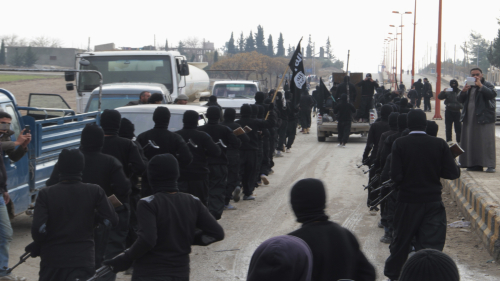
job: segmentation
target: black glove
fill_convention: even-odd
[[[128,256],[125,252],[123,252],[112,259],[103,261],[102,265],[105,265],[110,266],[112,271],[116,273],[127,270],[128,269],[132,266],[134,260],[129,257]]]
[[[274,103],[270,103],[269,106],[269,111],[273,111],[274,109],[274,105],[275,107]]]
[[[30,256],[34,258],[40,256],[41,249],[41,245],[40,244],[36,242],[33,242],[31,243],[25,247],[25,252],[31,253]]]

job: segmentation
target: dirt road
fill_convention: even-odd
[[[298,134],[291,153],[286,153],[284,157],[276,159],[275,175],[270,176],[271,185],[256,189],[256,200],[251,202],[243,201],[234,204],[239,210],[225,212],[220,222],[225,229],[226,239],[207,247],[194,247],[191,256],[191,280],[245,280],[251,255],[260,243],[271,237],[288,233],[300,226],[295,219],[289,204],[289,193],[291,185],[301,178],[314,177],[322,179],[327,187],[328,198],[327,211],[331,220],[337,222],[355,233],[367,257],[377,268],[378,280],[383,280],[383,264],[389,253],[387,244],[380,243],[379,239],[383,234],[383,230],[377,227],[378,216],[371,216],[366,209],[366,195],[362,186],[368,180],[361,170],[354,166],[358,163],[365,144],[354,136],[345,148],[339,148],[332,140],[322,143],[317,143],[314,124],[311,135]],[[452,256],[459,266],[463,280],[498,280],[500,276],[500,267],[494,263],[487,263],[491,258],[476,236],[466,230],[449,229],[445,252]],[[31,218],[23,215],[13,219],[14,239],[11,248],[11,265],[15,263],[24,250],[24,246],[31,242],[30,231]],[[25,276],[30,280],[36,280],[39,267],[39,259],[31,259],[16,270],[18,275]],[[444,194],[449,222],[457,221],[460,216],[453,201]],[[130,280],[130,277],[120,274],[118,280]]]

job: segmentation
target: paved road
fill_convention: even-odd
[[[225,229],[226,239],[207,247],[194,247],[191,256],[191,280],[245,280],[248,267],[252,254],[259,244],[271,237],[288,233],[300,227],[296,222],[289,203],[289,194],[292,184],[300,179],[312,177],[322,179],[326,185],[328,198],[327,212],[331,219],[354,232],[365,254],[377,269],[378,280],[383,280],[383,265],[389,253],[387,244],[380,244],[379,240],[384,231],[376,226],[380,216],[371,216],[366,209],[366,195],[361,185],[366,184],[367,176],[363,174],[362,170],[355,167],[361,157],[365,144],[355,137],[352,137],[346,148],[338,148],[332,139],[323,143],[317,143],[315,134],[316,129],[314,124],[310,135],[298,134],[291,153],[287,153],[284,157],[276,159],[275,175],[270,176],[271,185],[256,189],[255,194],[257,199],[253,202],[241,201],[234,204],[239,210],[225,212],[220,222]],[[24,246],[31,241],[29,229],[31,221],[28,216],[21,216],[13,220],[15,235],[11,251],[11,264],[13,264],[23,252]],[[27,263],[20,266],[17,274],[26,276],[30,280],[35,280],[39,269],[39,259],[30,259]],[[485,276],[484,272],[469,269],[472,262],[457,260],[462,274],[462,280],[478,280],[476,276]],[[450,247],[469,247],[466,243],[461,245],[454,241],[446,241]],[[121,275],[118,280],[130,280],[130,277]],[[492,277],[482,277],[481,280],[499,280]]]

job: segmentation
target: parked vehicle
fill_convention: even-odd
[[[29,145],[27,154],[17,162],[12,162],[7,155],[2,156],[7,173],[7,187],[12,201],[8,205],[8,211],[11,216],[20,214],[33,208],[39,190],[45,186],[45,182],[50,176],[54,166],[62,149],[79,148],[81,132],[86,124],[99,123],[99,113],[95,112],[75,115],[61,96],[53,94],[30,94],[28,107],[19,106],[13,94],[5,89],[0,89],[0,108],[12,116],[11,130],[15,132],[10,138],[14,142],[23,129],[28,125],[32,136],[32,140]],[[26,111],[26,115],[22,116],[21,111]]]
[[[499,122],[500,122],[500,86],[495,86],[496,94],[496,121]]]
[[[138,100],[140,92],[126,96],[120,96],[125,89],[132,86],[147,88],[148,84],[153,87],[159,87],[166,89],[162,92],[165,96],[165,101],[171,103],[180,94],[186,94],[192,100],[209,96],[209,78],[207,73],[202,69],[208,65],[206,62],[187,62],[185,57],[176,51],[107,51],[105,52],[89,52],[78,54],[76,58],[76,66],[81,70],[96,70],[102,73],[103,79],[103,88],[108,94],[103,96],[103,104],[116,104],[123,105],[132,99]],[[77,112],[86,112],[87,104],[95,95],[94,91],[100,83],[97,76],[90,74],[77,74],[76,86],[77,90]],[[108,103],[107,98],[115,100]],[[109,88],[107,84],[113,84]]]
[[[205,125],[207,121],[206,115],[207,107],[190,105],[156,104],[150,104],[148,105],[139,105],[116,108],[121,114],[122,118],[128,118],[135,126],[135,135],[139,135],[141,133],[153,128],[154,127],[153,114],[156,108],[160,106],[163,106],[168,108],[171,114],[168,130],[174,132],[183,128],[183,113],[188,110],[193,110],[199,113],[199,126]]]
[[[227,108],[233,108],[236,110],[237,118],[239,118],[240,109],[243,104],[251,104],[255,103],[254,97],[256,92],[260,91],[260,86],[259,82],[255,81],[237,80],[229,80],[227,81],[218,81],[214,82],[212,90],[212,95],[216,96],[218,104],[222,107],[223,110]]]

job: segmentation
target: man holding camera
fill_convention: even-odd
[[[492,84],[484,80],[481,68],[473,68],[470,72],[470,76],[476,79],[471,86],[468,82],[458,96],[458,102],[463,103],[463,108],[460,120],[463,124],[461,135],[461,146],[465,152],[460,156],[459,160],[462,168],[467,168],[468,171],[483,171],[483,167],[487,167],[486,173],[495,173],[496,160],[495,137],[496,105],[495,101],[496,93]]]
[[[24,129],[21,132],[17,137],[16,141],[11,141],[11,137],[15,133],[10,129],[12,120],[12,116],[6,112],[0,111],[0,142],[2,146],[2,150],[8,155],[10,160],[14,162],[18,161],[25,155],[27,151],[27,147],[31,140],[31,134]]]

